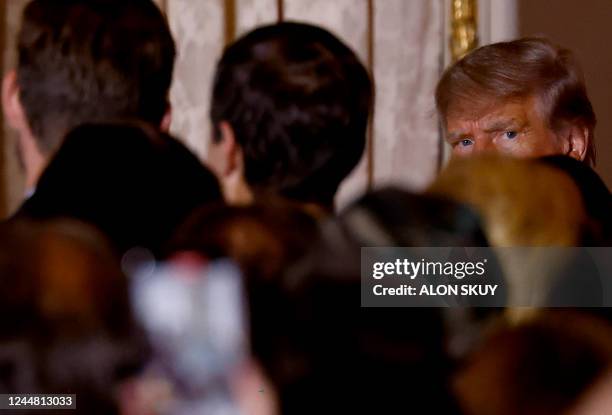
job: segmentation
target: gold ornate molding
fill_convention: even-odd
[[[477,0],[451,0],[451,26],[450,47],[451,55],[454,62],[460,59],[477,46],[478,42],[477,29]]]
[[[277,21],[280,22],[284,21],[284,0],[277,0]]]
[[[225,0],[224,3],[224,42],[226,46],[233,42],[236,37],[236,19],[237,9],[236,0]]]

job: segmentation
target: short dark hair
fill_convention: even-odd
[[[473,51],[447,69],[438,83],[436,90],[436,106],[443,123],[449,113],[478,103],[479,99],[486,101],[522,98],[532,95],[538,96],[541,109],[551,128],[556,131],[560,126],[560,121],[578,121],[589,129],[589,146],[586,159],[591,163],[595,162],[594,131],[596,119],[592,106],[587,94],[584,78],[581,68],[571,51],[553,44],[549,40],[538,38],[523,38],[517,40],[486,45]]]
[[[168,94],[174,65],[175,45],[165,18],[155,4],[150,0],[33,0],[25,8],[18,40],[18,60],[17,73],[21,100],[30,126],[42,152],[49,153],[58,147],[64,135],[73,128],[85,122],[115,121],[121,119],[137,119],[159,125],[168,107]]]
[[[230,124],[244,155],[245,179],[255,192],[276,193],[297,200],[331,205],[339,184],[360,161],[365,147],[368,121],[372,109],[373,83],[366,69],[352,50],[331,33],[321,28],[306,24],[286,22],[259,28],[243,36],[224,51],[216,70],[210,115],[215,129],[223,120]],[[215,131],[216,140],[220,132]]]

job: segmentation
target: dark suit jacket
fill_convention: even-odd
[[[94,225],[108,236],[120,253],[134,246],[141,246],[158,253],[176,228],[194,208],[204,203],[223,200],[217,180],[185,146],[170,137],[129,124],[97,125],[92,124],[79,127],[67,135],[63,144],[41,176],[34,194],[23,205],[17,213],[16,218],[45,219],[64,217],[77,219]]]

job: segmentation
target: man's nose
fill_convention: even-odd
[[[495,152],[496,148],[494,143],[490,136],[483,134],[476,137],[474,145],[474,153],[484,153]]]

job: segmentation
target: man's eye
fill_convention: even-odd
[[[505,138],[512,139],[516,138],[518,135],[519,134],[515,131],[506,131],[504,134]]]
[[[465,147],[469,146],[473,144],[473,141],[470,139],[462,139],[459,143],[460,146]]]

